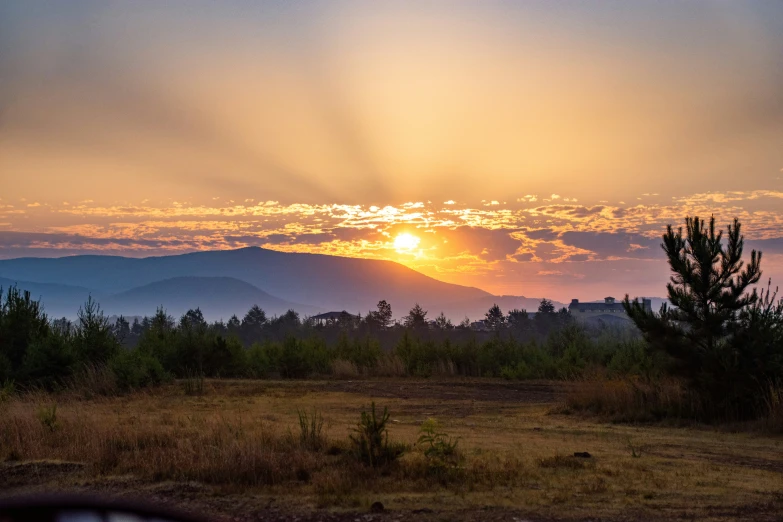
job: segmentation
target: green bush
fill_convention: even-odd
[[[34,341],[29,347],[26,353],[19,373],[24,382],[51,389],[60,383],[71,374],[76,360],[68,338],[55,332],[48,336]]]
[[[206,346],[206,350],[203,356],[203,369],[206,375],[213,377],[237,377],[244,373],[247,366],[246,351],[239,340],[234,337],[227,338],[217,334]]]
[[[338,340],[335,352],[335,357],[341,359],[349,361],[355,365],[360,370],[365,369],[374,368],[381,357],[383,353],[377,340],[367,336],[360,338],[356,338],[349,340],[347,335],[343,332]]]
[[[606,366],[610,377],[618,377],[639,376],[647,378],[655,378],[660,376],[663,372],[663,358],[655,354],[650,354],[647,348],[647,344],[641,340],[625,342],[620,344],[613,353]]]
[[[123,350],[111,359],[108,364],[109,368],[116,378],[117,387],[122,391],[126,392],[132,390],[160,384],[169,380],[169,376],[159,361],[149,354],[135,349],[133,350]]]
[[[254,343],[248,351],[246,356],[247,372],[250,377],[257,378],[262,378],[266,377],[274,370],[270,354],[269,343],[262,344],[258,343]]]
[[[441,475],[448,470],[456,468],[459,464],[461,459],[457,449],[459,438],[453,438],[445,433],[438,431],[438,423],[433,419],[429,419],[424,422],[420,428],[420,435],[417,442],[417,446],[422,450],[427,461],[429,471],[437,475]]]
[[[404,453],[404,445],[390,442],[386,425],[389,419],[388,409],[384,408],[383,414],[379,417],[376,412],[375,404],[373,401],[370,412],[362,411],[360,420],[350,438],[354,455],[358,461],[370,467],[377,468],[385,466],[393,462]]]

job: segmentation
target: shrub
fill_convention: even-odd
[[[222,376],[225,377],[234,377],[238,376],[245,370],[247,363],[245,350],[240,342],[237,338],[233,337],[226,338],[220,335],[216,335],[205,347],[205,352],[203,355],[203,369],[206,374],[212,377]]]
[[[460,456],[457,450],[459,438],[453,438],[442,432],[438,432],[438,423],[433,419],[429,419],[424,422],[420,428],[420,435],[417,441],[417,446],[422,449],[427,461],[430,472],[438,475],[442,474],[445,470],[456,468],[460,461]]]
[[[641,340],[634,340],[636,341],[623,342],[618,345],[612,355],[607,365],[608,374],[612,377],[642,376],[646,378],[654,378],[659,377],[662,372],[662,368],[661,357],[654,357],[654,355],[664,355],[659,353],[652,354],[648,353],[647,344]]]
[[[257,378],[264,378],[273,370],[270,358],[269,349],[267,344],[253,343],[247,353],[247,370],[250,377]]]
[[[123,350],[110,360],[108,366],[115,376],[117,387],[124,392],[132,390],[161,384],[170,378],[159,361],[149,354],[136,350]]]
[[[383,353],[377,340],[367,336],[363,338],[356,338],[351,341],[348,340],[347,335],[343,332],[338,341],[336,348],[336,356],[351,363],[360,371],[375,367],[379,359],[382,357]]]
[[[276,369],[283,378],[304,378],[314,372],[325,373],[329,371],[330,358],[323,343],[318,340],[301,340],[289,335],[282,343],[272,343],[265,345],[272,367]]]
[[[313,451],[319,451],[325,447],[327,443],[326,437],[323,433],[323,425],[324,423],[322,415],[313,409],[312,414],[308,416],[307,412],[302,410],[298,412],[298,416],[300,432],[300,447]]]
[[[52,333],[46,337],[36,340],[29,347],[24,357],[20,373],[25,382],[37,386],[41,386],[51,390],[56,386],[60,384],[71,374],[75,359],[70,344],[70,339],[57,333]]]
[[[383,414],[379,417],[376,412],[375,404],[373,401],[370,412],[362,411],[360,421],[354,431],[355,435],[350,436],[354,454],[357,459],[364,464],[374,468],[382,467],[391,463],[404,453],[404,445],[390,442],[386,425],[389,419],[388,409],[384,408]]]

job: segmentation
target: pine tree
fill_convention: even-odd
[[[485,315],[485,322],[489,328],[493,330],[497,330],[501,328],[505,323],[505,317],[501,309],[497,304],[493,304],[493,306],[489,309]]]
[[[638,301],[630,302],[626,294],[624,309],[647,338],[651,350],[664,352],[672,358],[674,371],[685,379],[702,400],[704,408],[715,414],[738,417],[751,415],[757,401],[758,385],[767,385],[769,379],[782,376],[773,354],[752,365],[747,364],[756,350],[752,343],[737,341],[747,338],[745,315],[757,306],[759,297],[755,289],[751,289],[761,278],[761,252],[752,251],[747,265],[742,259],[744,243],[740,222],[736,219],[728,227],[725,245],[722,231],[716,231],[714,216],[706,223],[697,217],[687,217],[685,236],[681,227],[676,231],[669,225],[663,237],[662,247],[672,272],[667,291],[672,307],[664,305],[658,314],[645,310]],[[783,352],[783,347],[779,347],[778,360]]]
[[[417,329],[426,327],[427,325],[426,319],[427,311],[422,309],[422,308],[417,302],[404,319],[404,325],[409,328]]]
[[[448,319],[442,311],[439,315],[435,320],[435,325],[437,329],[444,330],[450,330],[454,328],[454,327],[450,319]]]

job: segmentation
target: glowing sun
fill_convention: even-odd
[[[394,245],[395,249],[399,252],[408,252],[415,249],[420,243],[420,238],[408,233],[400,233],[394,240]]]

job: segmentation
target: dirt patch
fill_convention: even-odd
[[[281,398],[299,398],[311,393],[336,392],[352,393],[370,398],[392,398],[404,400],[425,400],[429,399],[507,404],[521,404],[551,403],[561,400],[565,395],[568,385],[560,382],[508,381],[473,379],[378,379],[336,380],[286,380],[270,381],[210,380],[209,385],[213,393],[229,397],[247,397],[268,394]]]
[[[357,509],[341,511],[325,510],[304,510],[290,503],[278,504],[276,498],[263,495],[246,495],[220,494],[211,487],[193,483],[172,482],[142,486],[134,481],[133,485],[121,482],[112,484],[110,480],[95,488],[88,486],[57,491],[61,493],[96,494],[106,497],[141,500],[144,505],[159,505],[222,522],[385,522],[414,520],[418,522],[440,522],[446,520],[457,522],[480,521],[497,522],[584,522],[599,520],[632,522],[637,521],[662,521],[699,518],[685,506],[651,509],[629,508],[612,517],[595,517],[585,513],[556,517],[528,512],[519,509],[491,506],[448,510],[424,508],[409,510],[386,510],[376,514],[367,509]],[[711,520],[733,520],[770,522],[779,520],[783,499],[770,499],[770,502],[750,504],[728,508],[716,506],[706,508],[705,518]]]
[[[332,381],[313,383],[313,389],[352,393],[374,398],[394,398],[406,400],[435,399],[454,401],[490,402],[516,404],[523,403],[551,403],[560,399],[564,393],[564,387],[552,383],[480,381],[447,381],[399,380],[392,381],[378,380]]]
[[[445,520],[463,522],[479,520],[494,522],[547,522],[586,521],[594,518],[560,518],[544,517],[512,509],[490,506],[452,510],[422,508],[410,510],[386,510],[376,514],[368,510],[304,510],[292,503],[278,504],[275,498],[266,496],[221,494],[209,487],[191,483],[170,482],[161,484],[143,486],[134,480],[129,483],[121,480],[114,483],[109,479],[102,484],[87,485],[80,487],[60,488],[56,487],[38,488],[41,493],[71,494],[92,496],[97,495],[106,499],[122,499],[126,502],[138,502],[140,506],[159,506],[176,510],[186,515],[190,513],[219,522],[386,522],[414,520],[418,522],[441,522]]]
[[[659,457],[683,460],[681,459],[701,460],[708,461],[712,463],[720,465],[737,466],[744,467],[783,474],[783,459],[774,460],[767,458],[745,455],[737,455],[729,453],[709,450],[705,449],[696,449],[674,444],[665,444],[651,447],[645,451],[648,453]]]
[[[53,461],[29,461],[25,462],[9,462],[0,464],[0,490],[33,484],[41,484],[54,481],[60,478],[71,478],[80,473],[84,470],[85,465],[80,463]]]

